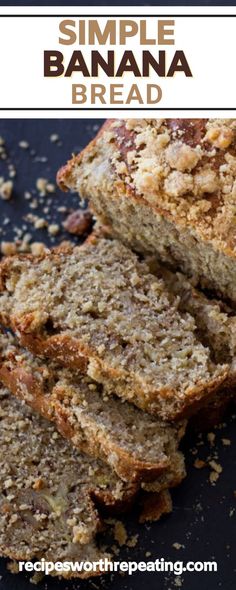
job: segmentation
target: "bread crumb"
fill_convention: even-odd
[[[214,444],[216,435],[212,432],[211,432],[207,434],[207,438],[211,445],[213,445]]]
[[[41,196],[45,196],[46,194],[46,188],[48,181],[47,179],[39,177],[36,181],[36,187],[39,192]]]
[[[196,459],[194,463],[194,467],[197,469],[201,469],[205,467],[206,466],[206,462],[202,460],[198,459]]]
[[[119,546],[122,546],[126,544],[127,540],[127,532],[124,525],[121,521],[117,521],[115,522],[114,531],[114,537],[117,542],[118,542]]]
[[[212,461],[209,461],[209,464],[214,471],[219,474],[222,473],[223,470],[221,465],[214,460],[210,460]]]
[[[0,196],[2,200],[10,200],[13,190],[13,184],[12,180],[7,180],[6,182],[2,176],[0,179]]]
[[[41,242],[34,242],[30,245],[30,249],[33,256],[41,256],[47,249],[45,244]]]
[[[179,588],[182,587],[183,581],[180,577],[181,576],[176,576],[174,581],[174,585]]]
[[[225,446],[230,446],[231,444],[231,440],[227,438],[222,438],[221,441],[222,439],[222,444]]]
[[[60,226],[57,224],[50,224],[48,227],[48,233],[53,236],[55,236],[59,233],[60,229]]]
[[[50,141],[53,143],[55,143],[59,141],[59,135],[55,133],[54,133],[50,135]]]
[[[35,229],[41,229],[47,227],[48,225],[47,221],[43,218],[36,218],[34,222],[34,225]]]
[[[7,570],[12,574],[17,574],[19,573],[19,569],[18,562],[14,561],[9,561],[11,562],[7,564]]]
[[[42,572],[35,572],[33,576],[30,579],[30,583],[36,585],[44,578],[44,573]]]
[[[216,482],[219,478],[219,473],[215,472],[217,471],[212,471],[210,474],[209,479],[211,484],[215,484]]]
[[[127,546],[131,548],[135,547],[137,545],[139,536],[140,535],[136,534],[132,536],[127,542]]]
[[[56,188],[54,184],[50,182],[51,183],[47,183],[46,188],[47,193],[54,193],[56,189]]]
[[[41,177],[39,177],[36,181],[36,187],[40,195],[44,197],[45,196],[49,193],[54,193],[55,191],[55,186],[54,184],[49,182],[48,179]]]
[[[183,544],[176,542],[172,544],[172,547],[176,549],[177,550],[178,550],[185,547]]]
[[[21,140],[18,144],[20,148],[24,149],[28,149],[29,147],[29,143],[25,140]]]
[[[1,244],[1,254],[4,256],[10,256],[16,254],[17,250],[16,244],[14,242],[10,242],[2,241]]]

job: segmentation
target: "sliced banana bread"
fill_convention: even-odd
[[[70,161],[58,172],[58,181],[61,188],[79,191],[80,195],[90,199],[94,211],[102,223],[110,225],[114,234],[140,252],[157,254],[159,259],[195,278],[202,286],[215,290],[220,295],[236,304],[236,246],[235,211],[236,187],[236,119],[129,119],[107,121],[97,136],[81,154]]]
[[[216,363],[223,362],[230,364],[233,383],[235,383],[236,359],[236,311],[220,300],[219,299],[207,297],[205,293],[197,289],[186,276],[178,272],[173,272],[157,262],[155,258],[148,261],[150,270],[159,278],[163,280],[168,290],[174,297],[179,296],[179,310],[190,313],[194,317],[200,339],[210,348],[212,357]]]
[[[157,259],[149,259],[149,266],[156,275],[164,280],[165,284],[171,293],[175,296],[179,295],[179,309],[183,311],[188,311],[195,319],[198,333],[202,342],[210,348],[211,355],[215,362],[227,362],[230,366],[229,376],[221,391],[215,396],[213,401],[208,403],[197,412],[192,418],[190,425],[195,427],[199,430],[205,430],[211,428],[220,422],[223,418],[235,395],[236,359],[236,312],[231,308],[220,300],[208,298],[204,293],[195,288],[187,278],[180,273],[174,273],[168,270],[164,266],[157,263]]]
[[[101,529],[102,521],[95,506],[96,502],[108,507],[125,504],[134,496],[135,487],[124,484],[117,477],[105,464],[77,452],[62,438],[48,422],[34,415],[30,409],[23,405],[5,390],[0,389],[0,445],[1,449],[0,468],[0,555],[20,560],[28,560],[44,558],[48,561],[97,561],[105,555],[96,544],[96,533]],[[83,572],[65,574],[66,578],[72,576],[87,577],[89,573]]]
[[[30,353],[21,349],[10,335],[0,337],[1,360],[0,367],[0,379],[13,393],[46,418],[55,423],[61,434],[70,439],[75,446],[93,456],[101,458],[111,466],[121,478],[127,481],[153,481],[163,472],[170,468],[170,464],[176,464],[179,440],[183,436],[185,427],[184,422],[173,426],[154,418],[138,409],[133,405],[122,401],[116,397],[103,395],[102,388],[90,379],[75,370],[72,374],[70,369],[60,368],[53,360],[43,361],[36,358]]]
[[[178,297],[170,296],[163,281],[150,274],[148,266],[138,260],[137,256],[118,241],[101,239],[66,252],[48,254],[40,258],[12,256],[1,263],[0,270],[0,319],[4,325],[15,330],[22,343],[36,354],[50,356],[66,366],[80,368],[96,381],[102,383],[106,392],[116,394],[132,402],[142,409],[160,416],[163,420],[175,419],[192,413],[216,393],[228,377],[229,365],[215,364],[211,359],[209,349],[203,345],[197,337],[194,319],[188,314],[178,312]]]

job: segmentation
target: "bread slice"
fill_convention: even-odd
[[[60,433],[67,438],[79,449],[93,456],[102,459],[111,466],[122,479],[129,481],[153,481],[162,473],[170,469],[171,464],[177,465],[179,441],[184,434],[185,424],[181,423],[173,426],[151,417],[130,404],[112,396],[108,397],[104,396],[101,387],[81,373],[60,367],[52,360],[44,361],[36,358],[30,353],[20,348],[15,340],[8,334],[0,338],[1,357],[0,370],[0,380],[16,395],[44,417],[55,423]]]
[[[215,362],[223,361],[230,365],[230,369],[229,376],[222,390],[215,396],[213,401],[209,402],[206,406],[201,408],[191,419],[190,426],[202,431],[213,427],[222,421],[226,412],[235,396],[236,354],[236,312],[231,308],[220,300],[207,297],[204,293],[200,291],[182,274],[178,272],[172,272],[162,265],[158,263],[156,259],[150,258],[149,265],[152,272],[163,279],[168,289],[175,296],[179,296],[179,309],[183,311],[188,312],[194,317],[197,326],[197,330],[202,342],[209,347],[211,351],[211,355]]]
[[[111,470],[103,462],[81,455],[63,439],[48,422],[34,415],[31,410],[22,404],[2,388],[0,392],[0,446],[1,450],[0,467],[0,555],[19,560],[45,559],[47,561],[96,561],[105,557],[105,553],[97,546],[96,535],[102,526],[102,521],[95,503],[114,509],[130,502],[137,490],[134,485],[123,484]],[[88,577],[88,573],[82,568],[81,572],[68,572],[59,574],[66,577]]]
[[[235,218],[236,170],[236,119],[129,119],[108,121],[81,155],[73,157],[58,173],[58,181],[62,189],[78,190],[82,197],[89,198],[95,213],[102,223],[112,226],[113,234],[140,252],[156,254],[160,260],[182,270],[186,274],[193,277],[202,287],[215,290],[218,295],[236,304],[236,241]]]
[[[211,359],[209,349],[203,345],[197,337],[195,323],[191,315],[178,312],[178,297],[170,296],[163,281],[151,275],[147,265],[139,261],[137,256],[116,240],[101,239],[66,252],[46,254],[40,258],[26,257],[11,257],[2,262],[0,269],[0,319],[4,325],[14,329],[23,344],[36,354],[48,356],[69,367],[78,367],[96,381],[102,383],[107,393],[114,393],[132,402],[141,408],[166,420],[174,419],[191,414],[217,392],[228,377],[229,365],[216,364]]]
[[[179,296],[179,310],[183,312],[187,312],[191,314],[195,320],[199,337],[204,344],[210,348],[212,357],[216,363],[220,362],[224,362],[230,365],[231,378],[233,382],[235,381],[236,363],[236,311],[222,301],[213,297],[209,297],[203,292],[196,288],[186,276],[179,272],[172,272],[152,258],[148,260],[149,268],[157,277],[162,279],[170,293],[175,297]]]

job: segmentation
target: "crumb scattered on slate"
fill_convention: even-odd
[[[13,181],[11,180],[5,180],[2,176],[0,179],[0,196],[2,200],[7,200],[11,199],[13,190]]]

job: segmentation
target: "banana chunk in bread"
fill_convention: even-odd
[[[20,348],[10,335],[0,336],[0,379],[13,393],[46,418],[55,423],[60,433],[70,440],[74,445],[84,452],[101,459],[110,465],[123,480],[130,481],[153,481],[162,473],[170,469],[171,464],[175,465],[178,458],[178,447],[180,438],[184,435],[185,426],[183,422],[172,426],[141,411],[133,405],[112,396],[107,397],[103,395],[102,388],[90,379],[80,373],[59,366],[52,360],[45,361],[35,357],[30,353]]]
[[[134,494],[135,488],[122,483],[112,471],[105,464],[77,452],[57,432],[51,424],[33,414],[31,410],[17,400],[3,387],[0,391],[0,445],[1,449],[0,468],[0,555],[19,560],[28,560],[45,558],[46,561],[97,561],[106,556],[96,543],[96,534],[101,528],[102,522],[96,506],[96,502],[108,507],[127,503]],[[92,574],[83,571],[58,574],[67,577],[75,576],[84,577]]]
[[[166,263],[192,277],[204,287],[215,291],[219,296],[231,301],[236,305],[236,240],[235,217],[236,182],[236,119],[130,119],[107,121],[96,137],[80,155],[74,158],[58,172],[58,182],[63,189],[78,191],[82,197],[88,198],[96,215],[102,223],[110,226],[114,234],[139,252],[156,254],[161,261]]]
[[[211,360],[209,348],[204,346],[197,337],[194,319],[188,314],[178,312],[178,297],[170,296],[164,282],[150,273],[147,265],[139,261],[136,255],[118,241],[100,239],[94,242],[60,253],[53,252],[39,258],[15,256],[7,259],[0,265],[0,319],[5,326],[10,327],[15,331],[24,345],[36,354],[48,356],[69,367],[78,367],[96,381],[102,383],[107,393],[114,393],[135,404],[139,407],[166,420],[178,418],[192,413],[216,393],[228,377],[229,365],[216,364]]]

